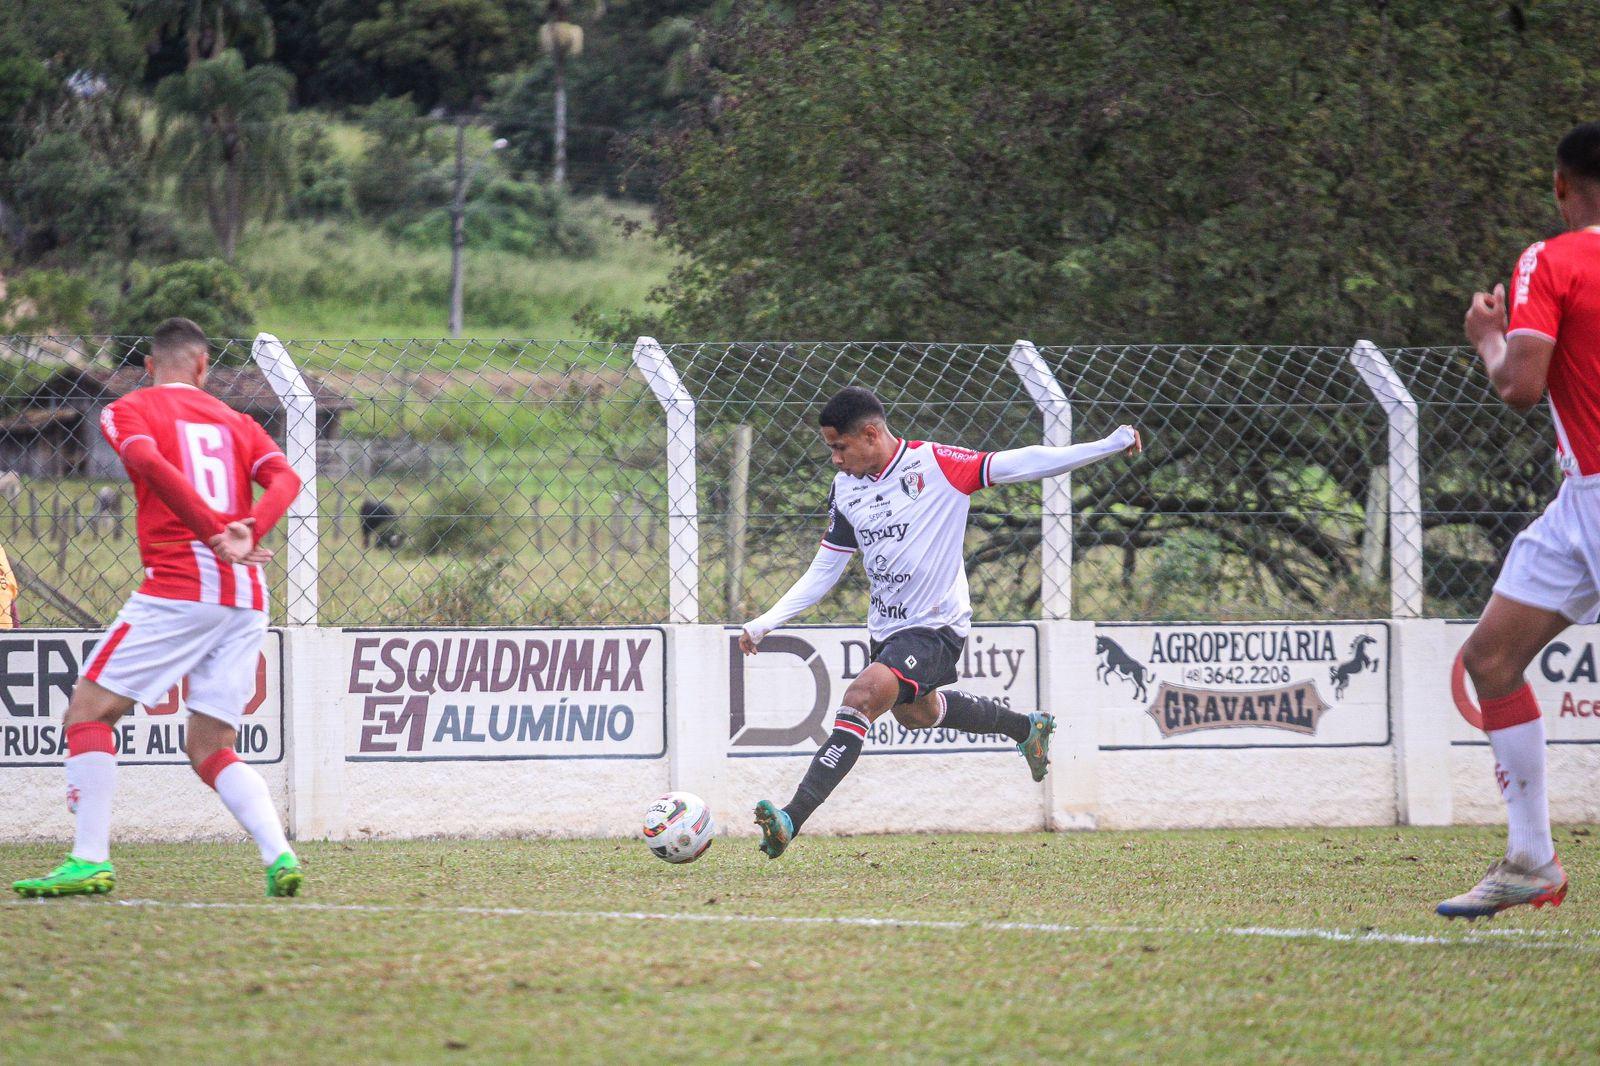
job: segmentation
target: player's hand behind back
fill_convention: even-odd
[[[247,518],[242,520],[228,523],[221,534],[212,537],[208,543],[223,562],[230,564],[243,563],[249,565],[264,564],[274,556],[272,552],[256,544],[253,530],[254,518]]]

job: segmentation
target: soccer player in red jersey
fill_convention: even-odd
[[[146,578],[96,645],[70,698],[64,722],[68,803],[76,818],[76,841],[67,861],[48,875],[12,885],[22,896],[43,897],[109,892],[115,884],[108,845],[117,760],[112,726],[136,704],[153,705],[187,676],[186,752],[197,775],[212,788],[261,850],[269,896],[295,896],[304,878],[262,777],[233,750],[242,711],[253,691],[257,660],[267,624],[267,586],[261,565],[272,557],[258,542],[284,514],[302,484],[275,443],[257,422],[201,390],[208,369],[208,342],[200,326],[176,317],[155,329],[146,368],[154,385],[129,394],[104,409],[100,429],[122,460],[136,493],[138,544]],[[252,480],[266,490],[253,501]]]
[[[1593,623],[1600,617],[1600,122],[1576,126],[1557,145],[1553,192],[1567,232],[1532,245],[1518,258],[1509,298],[1503,285],[1474,295],[1464,327],[1502,401],[1520,412],[1533,407],[1548,392],[1564,484],[1544,513],[1515,539],[1482,617],[1463,648],[1462,659],[1480,700],[1484,728],[1497,760],[1496,775],[1508,810],[1508,850],[1474,889],[1438,904],[1437,912],[1447,917],[1485,917],[1515,905],[1560,905],[1569,882],[1553,848],[1548,811],[1544,723],[1524,671],[1541,648],[1569,625]]]

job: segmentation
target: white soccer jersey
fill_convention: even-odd
[[[901,441],[891,461],[877,476],[861,478],[838,472],[829,493],[829,524],[822,543],[825,547],[848,554],[860,550],[871,588],[868,629],[873,640],[881,640],[898,631],[915,627],[950,627],[964,637],[969,631],[972,612],[963,550],[971,493],[990,484],[990,453],[918,441]]]

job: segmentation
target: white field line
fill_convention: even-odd
[[[561,920],[812,926],[1080,935],[1185,936],[1316,941],[1349,944],[1390,944],[1412,946],[1481,946],[1593,952],[1599,949],[1582,941],[1595,939],[1600,933],[1584,930],[1492,929],[1468,930],[1452,935],[1400,933],[1371,930],[1353,931],[1311,927],[1197,927],[919,919],[884,917],[835,917],[621,911],[582,911],[503,907],[451,907],[332,903],[297,901],[282,904],[122,899],[98,902],[108,907],[190,910],[262,911],[280,915],[301,912],[410,915],[414,914],[536,918]],[[8,901],[11,907],[49,906],[48,900]]]

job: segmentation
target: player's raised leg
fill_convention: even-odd
[[[1554,852],[1548,811],[1544,722],[1524,671],[1541,648],[1572,623],[1562,613],[1520,603],[1496,593],[1462,651],[1463,664],[1472,679],[1483,717],[1483,726],[1496,758],[1496,777],[1508,810],[1508,843],[1504,858],[1495,862],[1476,887],[1439,904],[1436,911],[1444,917],[1487,917],[1516,904],[1559,905],[1566,893],[1567,878]]]
[[[76,827],[74,845],[66,861],[45,876],[15,881],[12,888],[25,898],[110,893],[116,879],[109,858],[109,837],[117,767],[112,726],[131,708],[134,701],[110,691],[86,677],[79,680],[70,699],[63,725],[68,751],[65,761],[68,809],[74,814]],[[96,648],[107,657],[115,651],[116,625]],[[100,657],[90,659],[91,673]]]
[[[900,693],[902,683],[889,668],[880,663],[872,663],[847,687],[843,704],[836,713],[833,731],[814,756],[791,801],[781,809],[766,799],[757,803],[755,813],[756,821],[762,832],[761,850],[771,858],[780,856],[814,811],[827,799],[856,763],[870,725],[895,703]]]

